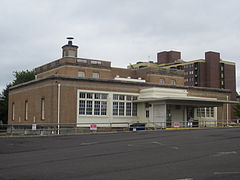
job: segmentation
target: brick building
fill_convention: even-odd
[[[220,59],[220,53],[210,51],[205,53],[205,59],[202,59],[185,62],[186,61],[181,60],[181,53],[176,51],[166,51],[157,53],[157,63],[151,62],[139,62],[136,64],[132,65],[129,68],[139,69],[151,66],[157,67],[161,67],[167,69],[175,69],[184,70],[184,85],[189,86],[208,87],[226,89],[230,89],[234,93],[231,99],[236,98],[236,81],[235,64],[234,62],[224,61]]]
[[[223,120],[230,121],[231,114],[230,103],[235,103],[234,101],[230,101],[231,91],[226,89],[194,87],[184,86],[184,71],[182,70],[167,68],[161,68],[161,66],[153,66],[135,69],[116,68],[111,66],[111,62],[101,60],[81,58],[77,57],[78,46],[73,45],[71,40],[63,48],[62,58],[36,68],[36,79],[10,88],[9,97],[9,124],[30,124],[34,123],[41,124],[77,124],[77,126],[87,126],[92,123],[101,123],[103,127],[112,124],[119,126],[123,126],[129,123],[139,122],[143,122],[150,126],[159,126],[163,127],[170,126],[175,122],[180,123],[183,127],[191,117],[200,123],[210,121],[207,125],[211,126],[216,125],[218,121]],[[177,55],[171,55],[174,59],[178,58]]]
[[[231,100],[235,101],[237,93],[236,92],[236,79],[235,64],[234,62],[224,61],[220,59],[220,53],[210,51],[205,53],[205,59],[200,59],[186,62],[181,59],[181,52],[173,51],[165,51],[157,53],[157,62],[139,62],[135,64],[128,68],[139,69],[149,67],[160,67],[166,69],[176,69],[184,71],[184,85],[188,86],[203,87],[215,88],[224,89],[228,89],[231,91],[231,95],[228,98]],[[232,119],[234,119],[234,115],[232,113]]]

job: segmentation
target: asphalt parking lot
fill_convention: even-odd
[[[240,180],[240,128],[226,128],[222,129],[179,130],[169,131],[163,131],[129,132],[101,134],[95,134],[72,136],[31,137],[0,137],[0,180],[11,180],[19,179],[28,180],[56,180],[70,180],[74,179],[89,180],[119,180],[128,179],[133,180],[138,179],[151,180],[149,179],[178,180],[210,180],[214,179],[219,180]]]

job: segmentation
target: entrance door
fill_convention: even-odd
[[[164,104],[153,104],[153,124],[157,127],[165,128],[166,126],[166,105]]]

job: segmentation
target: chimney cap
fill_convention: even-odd
[[[61,48],[69,47],[78,48],[78,46],[74,45],[73,44],[72,39],[73,41],[74,37],[69,36],[66,38],[68,41],[68,43]]]
[[[72,40],[75,38],[73,37],[68,37],[65,39]]]

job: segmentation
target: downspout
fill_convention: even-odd
[[[57,93],[58,91],[57,95],[58,93],[57,102],[57,133],[59,136],[60,132],[60,97],[61,89],[61,85],[62,84],[58,83],[58,86]]]
[[[228,124],[229,119],[228,121],[228,117],[229,111],[228,113],[229,108],[229,104],[227,104],[227,127],[229,123]],[[229,101],[229,96],[227,96],[227,101]]]

